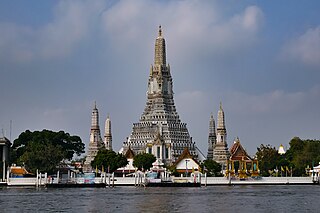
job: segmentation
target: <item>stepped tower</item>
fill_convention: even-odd
[[[192,155],[196,158],[198,157],[197,149],[189,134],[186,124],[181,122],[174,103],[173,94],[173,84],[170,69],[170,65],[166,63],[166,49],[165,40],[162,34],[161,26],[159,26],[158,35],[155,42],[155,48],[154,63],[150,68],[148,84],[146,105],[138,123],[134,123],[131,135],[127,139],[123,146],[124,153],[128,150],[129,146],[135,154],[145,152],[154,154],[159,159],[168,164],[173,163],[183,151],[187,147]]]
[[[105,131],[104,140],[105,148],[108,150],[112,150],[112,140],[111,125],[111,121],[109,115],[108,115],[106,120],[105,123]]]
[[[215,121],[213,117],[213,114],[211,114],[209,124],[209,129],[208,144],[208,148],[207,159],[211,159],[212,161],[213,157],[213,149],[215,148],[216,142],[216,136]]]
[[[224,112],[222,107],[222,103],[220,103],[220,108],[218,112],[217,125],[217,138],[216,143],[213,149],[213,160],[223,165],[224,167],[226,164],[226,162],[229,158],[230,154],[228,150],[227,141],[227,133],[225,125],[225,117]]]
[[[104,145],[101,137],[99,123],[99,113],[95,103],[92,111],[91,120],[90,140],[87,154],[83,170],[86,172],[92,172],[91,161],[93,161],[98,152]]]

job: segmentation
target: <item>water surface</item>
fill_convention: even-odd
[[[291,186],[212,186],[197,188],[144,188],[126,187],[104,188],[65,188],[61,189],[31,188],[0,188],[0,212],[320,212],[320,186]]]

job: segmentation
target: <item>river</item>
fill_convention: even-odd
[[[285,185],[283,186],[212,186],[197,188],[144,188],[126,187],[104,188],[65,188],[61,189],[31,188],[10,188],[4,187],[0,188],[0,212],[320,212],[320,186],[316,185],[301,186],[293,185]]]

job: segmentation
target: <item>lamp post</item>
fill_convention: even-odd
[[[190,161],[187,159],[185,160],[186,164],[186,178],[188,175],[188,170],[187,163]]]

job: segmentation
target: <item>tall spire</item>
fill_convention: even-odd
[[[165,40],[162,36],[162,31],[161,24],[159,27],[158,36],[155,43],[155,52],[154,65],[166,65],[166,51]]]
[[[99,115],[98,110],[96,106],[96,100],[94,103],[94,107],[92,111],[91,120],[91,130],[98,129],[99,129]]]
[[[213,117],[213,113],[212,112],[210,116],[209,127],[209,134],[216,135],[215,130],[215,122]]]
[[[209,124],[209,129],[208,144],[208,148],[207,159],[213,159],[213,150],[215,146],[216,142],[216,136],[215,123],[212,112],[211,114]]]
[[[85,159],[83,171],[87,172],[91,172],[92,170],[91,163],[94,159],[100,149],[104,146],[103,143],[100,132],[99,121],[99,115],[96,103],[95,101],[91,116],[91,124],[90,137],[89,146],[88,148],[86,160]]]
[[[221,143],[226,145],[227,144],[226,139],[227,133],[225,123],[225,117],[224,112],[222,107],[222,103],[220,101],[220,108],[218,112],[217,129],[217,143]]]
[[[161,25],[159,25],[158,37],[162,37],[162,32]]]
[[[171,164],[177,159],[183,151],[186,146],[189,149],[191,154],[196,158],[198,157],[198,152],[195,144],[189,134],[186,124],[181,122],[174,103],[173,82],[169,65],[166,61],[166,47],[161,26],[159,26],[156,39],[155,38],[154,63],[150,67],[148,82],[147,97],[146,105],[138,123],[134,123],[133,126],[132,132],[124,143],[123,147],[124,153],[130,148],[136,153],[144,152],[153,154],[160,157],[163,162]],[[159,133],[163,135],[161,144],[155,144],[154,140]]]
[[[217,129],[223,129],[227,128],[225,126],[225,119],[224,112],[222,107],[222,103],[220,101],[220,108],[218,112],[218,120]]]
[[[166,51],[165,40],[162,35],[162,29],[160,25],[159,27],[158,36],[155,41],[155,46],[154,65],[151,65],[150,69],[148,87],[148,97],[156,95],[165,96],[169,96],[167,97],[172,98],[173,93],[172,86],[172,78],[170,72],[170,66],[166,64]]]
[[[107,118],[105,122],[105,132],[104,139],[105,139],[104,141],[106,149],[111,150],[112,150],[112,139],[111,126],[111,122],[109,114],[108,113]]]
[[[218,113],[217,123],[216,138],[216,143],[213,150],[213,160],[214,160],[222,165],[222,169],[224,170],[225,169],[227,158],[228,160],[230,155],[229,152],[227,142],[227,133],[225,125],[225,119],[224,112],[222,107],[222,103],[220,101],[220,107]]]

